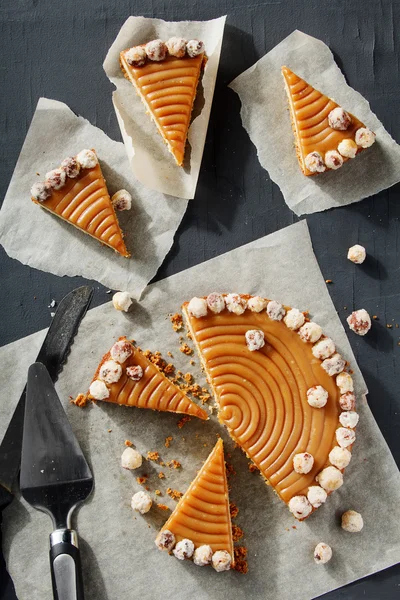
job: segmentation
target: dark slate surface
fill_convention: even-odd
[[[321,39],[330,46],[349,83],[369,100],[372,108],[395,139],[400,143],[400,121],[398,107],[400,5],[398,1],[347,0],[217,1],[110,0],[106,2],[67,0],[63,2],[48,0],[2,0],[0,7],[1,94],[0,155],[0,198],[4,196],[38,99],[41,95],[63,101],[115,139],[121,139],[111,100],[112,86],[103,72],[102,61],[121,24],[130,15],[141,15],[172,20],[213,18],[224,14],[228,15],[219,73],[198,189],[177,233],[174,245],[156,277],[160,279],[288,225],[298,220],[285,204],[279,190],[259,164],[255,149],[241,125],[238,98],[226,85],[296,28]],[[308,217],[314,248],[324,276],[333,281],[329,289],[340,317],[344,320],[350,310],[363,307],[379,318],[366,338],[348,335],[370,390],[369,404],[398,464],[400,459],[400,402],[398,397],[400,352],[399,306],[400,284],[398,237],[399,233],[400,189],[399,185],[357,204]],[[77,278],[60,278],[28,268],[10,259],[0,248],[1,302],[0,343],[5,344],[48,326],[50,319],[49,301],[60,298],[83,280]],[[346,599],[386,600],[398,597],[400,570],[398,566],[324,596],[327,600]],[[350,264],[345,258],[348,247],[357,242],[365,245],[370,255],[362,267]],[[95,306],[109,300],[104,288],[96,284]]]

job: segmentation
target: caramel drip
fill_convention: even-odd
[[[219,419],[228,429],[231,436],[253,461],[284,501],[288,502],[294,495],[307,493],[308,486],[313,485],[315,477],[328,463],[328,454],[335,444],[335,431],[338,426],[339,406],[339,392],[334,379],[327,375],[311,352],[312,345],[304,342],[282,322],[270,320],[265,311],[258,314],[247,310],[240,317],[225,310],[217,315],[210,314],[199,319],[186,315],[199,352],[214,391],[219,408]],[[315,409],[308,405],[306,391],[314,385],[322,385],[329,392],[329,400],[325,408]],[[314,468],[306,475],[296,473],[293,468],[293,455],[307,451],[314,456]],[[245,332],[251,329],[263,330],[265,337],[265,345],[261,350],[249,352],[245,340]]]
[[[228,489],[222,440],[220,439],[199,472],[165,524],[161,530],[169,529],[175,536],[177,542],[185,538],[192,540],[196,548],[205,544],[210,545],[214,552],[218,550],[227,550],[233,559],[233,544],[232,539]]]
[[[186,140],[194,101],[196,94],[199,77],[204,59],[204,55],[191,58],[181,58],[167,57],[164,61],[156,62],[149,62],[141,67],[132,67],[125,61],[125,53],[121,52],[121,66],[137,90],[142,100],[147,107],[161,134],[165,140],[178,165],[182,165],[184,157]]]

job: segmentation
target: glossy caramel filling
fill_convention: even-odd
[[[201,469],[161,530],[169,529],[174,534],[177,542],[185,538],[192,540],[196,548],[205,544],[210,545],[213,551],[222,550],[228,551],[233,559],[233,546],[227,481],[222,440],[219,440]]]
[[[339,392],[334,380],[321,367],[321,361],[315,358],[311,351],[312,345],[301,340],[297,333],[291,330],[281,321],[272,321],[264,311],[257,314],[247,309],[243,315],[232,314],[226,309],[220,314],[214,315],[209,311],[207,316],[200,318],[189,316],[183,308],[219,407],[219,419],[227,428],[232,438],[246,453],[286,503],[295,495],[307,494],[308,487],[315,484],[314,478],[328,463],[329,452],[336,445],[335,436],[340,410],[338,402]],[[325,407],[317,409],[308,405],[306,393],[308,389],[319,384],[328,391],[329,399]],[[313,468],[307,475],[294,472],[293,463],[294,454],[308,452],[315,458]],[[260,350],[250,352],[246,345],[245,332],[251,329],[263,330],[265,337],[265,346]]]
[[[159,62],[149,62],[141,67],[131,67],[125,59],[125,52],[121,52],[120,57],[122,68],[136,89],[147,108],[159,131],[166,142],[178,165],[182,165],[185,152],[185,147],[194,100],[196,96],[198,82],[205,55],[182,58],[168,57],[164,60]]]

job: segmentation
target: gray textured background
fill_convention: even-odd
[[[99,2],[95,0],[0,0],[0,102],[2,117],[0,125],[0,199],[4,195],[38,99],[41,95],[63,101],[115,139],[121,139],[111,100],[112,87],[101,67],[107,50],[124,20],[131,14],[175,20],[211,18],[228,14],[219,73],[196,198],[191,203],[176,236],[175,244],[157,275],[159,279],[288,225],[297,219],[284,203],[279,190],[258,163],[256,152],[240,122],[238,97],[225,86],[296,28],[321,39],[330,46],[350,85],[364,95],[391,135],[400,143],[399,90],[399,44],[400,2],[396,0],[286,0],[278,1],[156,0]],[[399,305],[400,286],[398,241],[400,205],[400,190],[398,186],[357,204],[308,217],[315,252],[325,277],[334,282],[328,287],[340,317],[344,319],[350,310],[363,307],[379,317],[366,339],[350,335],[351,343],[370,390],[369,402],[378,423],[398,463],[400,459],[399,345],[400,331],[395,325],[400,322]],[[5,344],[47,326],[50,321],[50,300],[60,298],[82,281],[77,278],[59,278],[33,270],[9,259],[0,248],[1,306],[0,343]],[[400,567],[394,568],[325,596],[326,600],[347,599],[388,600],[399,596]],[[348,247],[357,242],[365,245],[370,255],[363,267],[352,265],[345,258]],[[95,305],[110,300],[103,287],[96,284]]]

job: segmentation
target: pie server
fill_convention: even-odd
[[[40,363],[35,363],[29,367],[28,375],[21,462],[20,489],[25,500],[35,508],[49,514],[53,521],[54,530],[50,537],[50,561],[54,600],[84,600],[82,574],[77,534],[71,527],[71,516],[74,508],[88,497],[93,488],[93,477],[58,397],[46,367]]]

